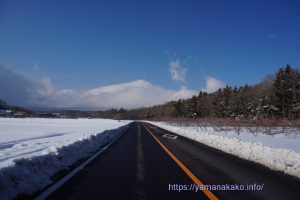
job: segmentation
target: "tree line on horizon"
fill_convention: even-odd
[[[267,76],[261,83],[251,86],[246,84],[246,85],[239,87],[226,86],[225,88],[221,88],[213,93],[208,93],[201,90],[198,95],[188,99],[182,99],[151,107],[129,110],[119,109],[121,110],[112,109],[111,112],[114,112],[114,117],[125,119],[169,119],[184,118],[188,119],[207,118],[243,118],[247,119],[268,118],[282,118],[291,120],[300,118],[300,70],[289,65],[279,69],[276,74]]]

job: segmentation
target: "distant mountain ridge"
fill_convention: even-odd
[[[2,110],[6,109],[9,109],[11,107],[6,103],[7,102],[1,99],[0,100],[0,109],[4,109]]]

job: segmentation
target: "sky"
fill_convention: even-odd
[[[127,1],[105,0],[94,1],[88,0],[0,0],[0,98],[16,105],[36,107],[92,107],[99,108],[122,107],[130,108],[153,105],[176,99],[190,97],[201,91],[212,92],[227,85],[234,86],[258,83],[270,74],[274,74],[279,68],[289,64],[295,67],[300,67],[300,2],[296,0],[251,0],[247,1],[219,0],[159,0],[131,0]]]

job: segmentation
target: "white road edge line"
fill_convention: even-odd
[[[99,155],[103,152],[111,145],[121,137],[126,131],[123,133],[122,133],[110,143],[101,149],[91,157],[83,163],[74,169],[62,178],[40,194],[35,198],[33,199],[36,200],[44,200],[54,192],[65,183],[75,175],[87,165],[92,161]]]

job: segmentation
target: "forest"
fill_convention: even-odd
[[[276,119],[297,120],[300,116],[300,70],[289,65],[287,65],[278,70],[275,75],[269,75],[259,83],[252,86],[247,84],[243,86],[237,87],[227,86],[213,93],[209,93],[200,91],[198,95],[188,99],[182,99],[165,103],[165,104],[144,108],[129,110],[120,109],[120,110],[113,109],[109,111],[114,118],[128,119],[152,119],[156,120],[185,119],[221,118],[246,120],[271,119]]]

